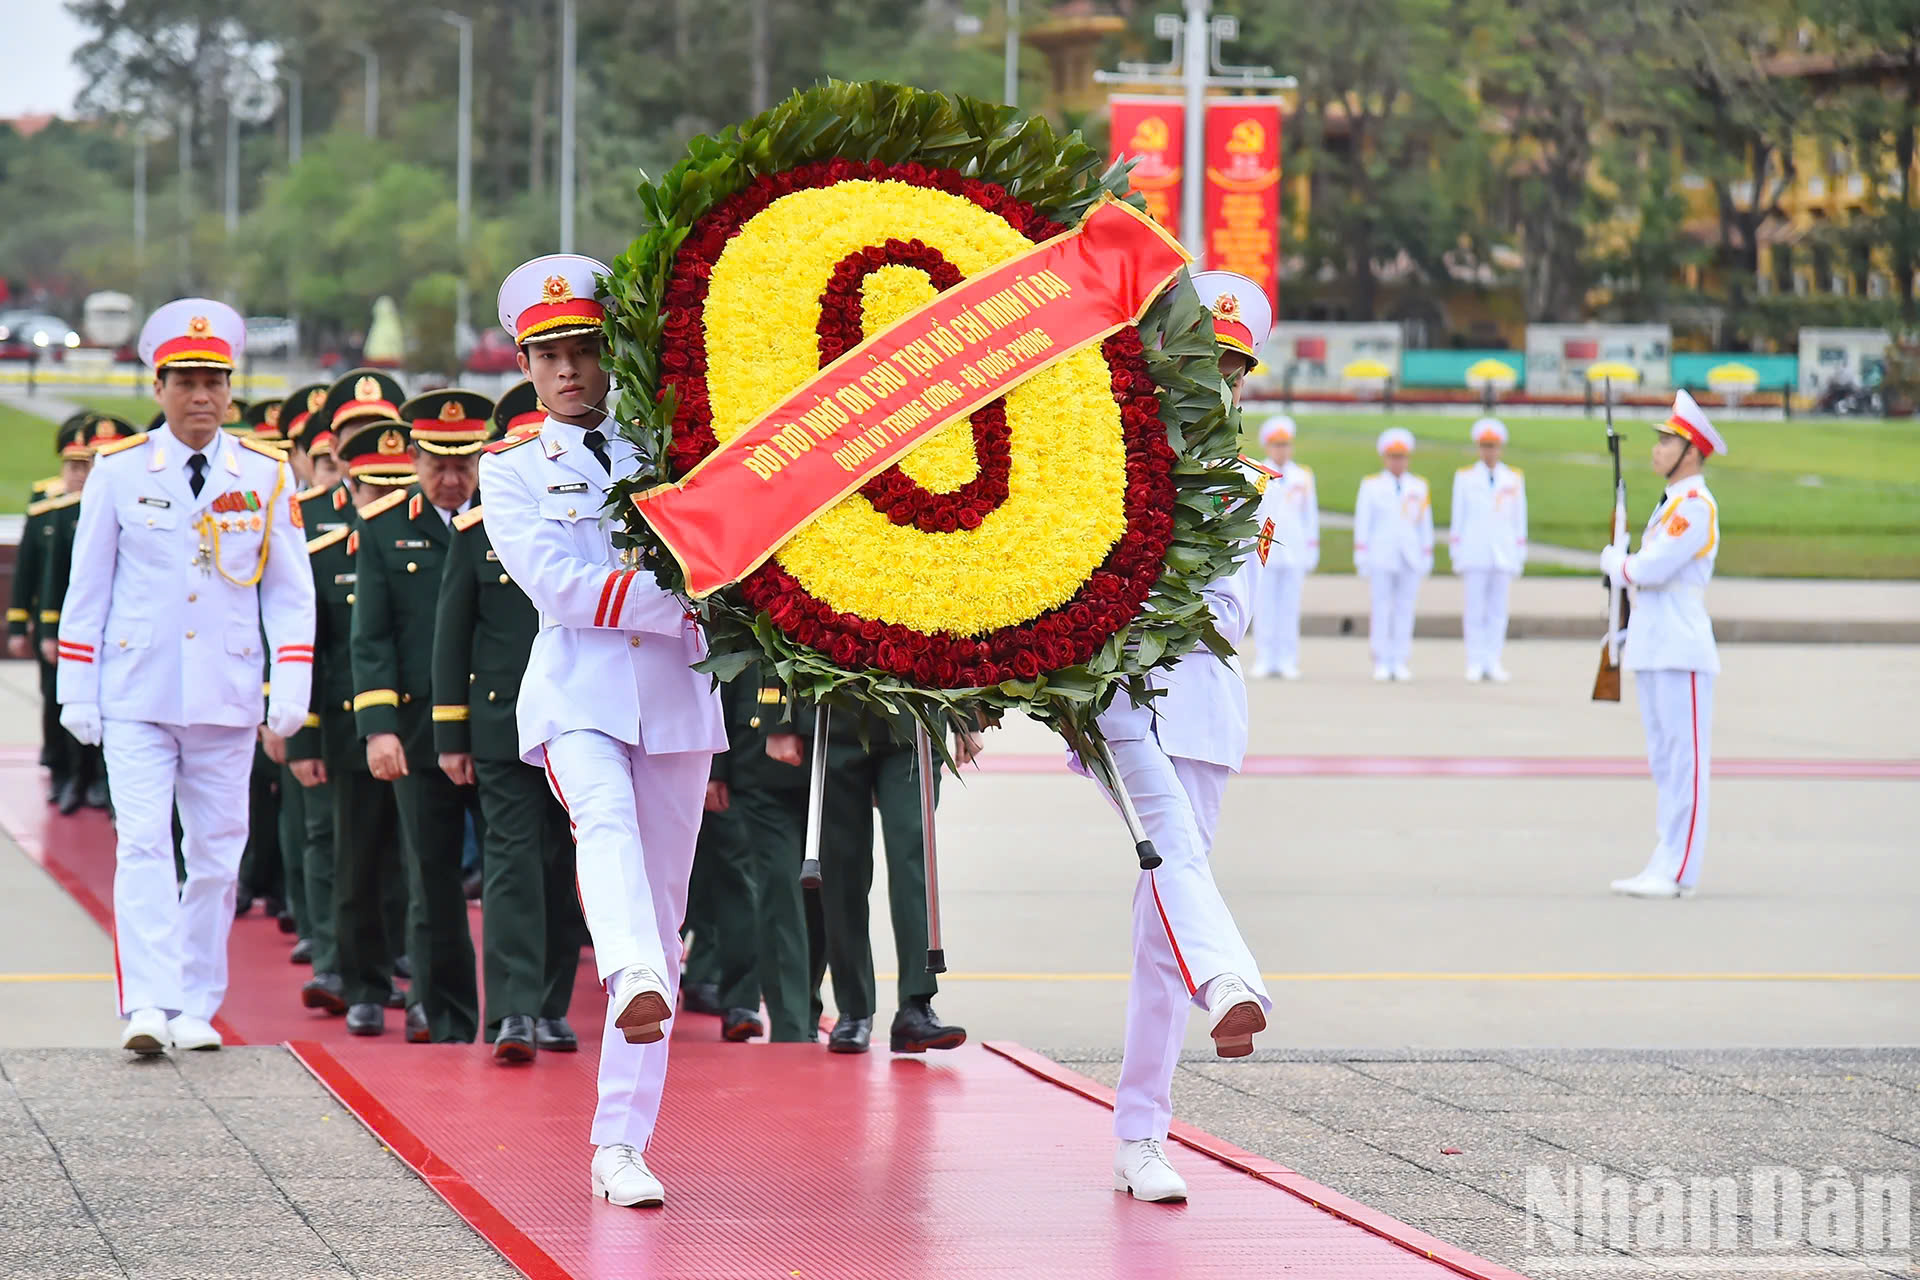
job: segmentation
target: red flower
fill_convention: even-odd
[[[1014,672],[1020,679],[1029,680],[1036,678],[1040,673],[1041,665],[1032,648],[1023,648],[1013,655],[1012,665]]]

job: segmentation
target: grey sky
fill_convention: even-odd
[[[5,49],[0,54],[0,118],[43,112],[70,115],[74,98],[80,89],[80,77],[72,62],[73,51],[85,40],[86,30],[68,14],[61,0],[0,0],[0,29],[8,33]]]

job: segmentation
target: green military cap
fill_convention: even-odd
[[[124,440],[138,434],[138,428],[128,420],[112,415],[95,414],[88,417],[84,426],[84,434],[75,444],[82,451],[77,454],[69,454],[63,450],[63,456],[90,457],[94,451],[120,440]]]
[[[297,448],[306,448],[315,430],[325,424],[314,419],[326,403],[329,387],[328,383],[315,383],[295,389],[284,400],[281,415],[281,428],[283,436]]]
[[[336,446],[337,459],[353,481],[382,485],[405,485],[415,480],[416,468],[410,448],[410,432],[405,423],[392,419],[378,419],[363,423],[366,429],[356,431],[342,444]]]
[[[501,396],[494,408],[492,439],[510,435],[518,436],[535,432],[544,424],[547,412],[530,380],[522,380]]]
[[[284,444],[286,439],[280,425],[284,402],[277,397],[253,402],[244,412],[243,420],[249,428],[249,437],[260,442],[274,444]]]
[[[495,407],[493,401],[479,393],[457,388],[449,388],[420,394],[401,406],[400,417],[410,424],[412,442],[422,450],[443,455],[465,455],[479,452],[489,438],[490,420]]]
[[[69,417],[58,426],[56,441],[57,452],[62,459],[83,460],[91,456],[86,444],[88,422],[91,415],[83,412]],[[37,481],[34,486],[36,493],[45,493],[49,481]]]
[[[401,420],[400,407],[406,396],[398,381],[383,371],[364,367],[350,371],[332,384],[320,412],[324,422],[311,424],[312,430],[326,424],[334,432],[336,453],[343,436],[373,422]]]
[[[222,421],[222,428],[233,434],[244,437],[248,435],[251,429],[247,424],[245,416],[249,407],[248,401],[237,398],[232,398]]]

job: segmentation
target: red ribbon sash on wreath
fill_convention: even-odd
[[[1129,205],[1103,197],[1077,227],[956,286],[830,363],[745,430],[714,450],[680,481],[634,497],[635,504],[685,571],[689,594],[703,597],[750,574],[796,533],[952,420],[965,417],[1060,359],[1138,320],[1187,263],[1187,255],[1167,232]]]

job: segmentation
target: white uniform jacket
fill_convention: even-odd
[[[1143,708],[1122,693],[1097,722],[1108,741],[1130,741],[1155,736],[1169,757],[1198,760],[1240,770],[1248,744],[1248,705],[1244,680],[1237,659],[1222,659],[1202,646],[1179,659],[1171,670],[1154,675],[1149,684],[1167,691]],[[1210,584],[1203,593],[1213,613],[1217,631],[1236,648],[1251,627],[1256,576],[1261,566],[1251,553],[1233,571]]]
[[[626,564],[610,538],[615,521],[603,511],[610,483],[635,471],[638,459],[630,443],[614,434],[607,443],[613,472],[607,473],[583,441],[584,428],[548,418],[537,437],[482,456],[480,486],[486,496],[487,528],[502,565],[540,610],[540,622],[516,707],[522,760],[542,764],[545,742],[569,730],[594,730],[654,754],[727,749],[720,702],[710,677],[689,669],[706,655],[704,640],[683,599],[662,590],[651,571]]]
[[[1262,533],[1270,542],[1265,566],[1270,569],[1282,568],[1311,573],[1318,567],[1320,523],[1315,479],[1311,468],[1290,460],[1267,485],[1256,517]],[[1273,522],[1271,532],[1266,528],[1269,520]]]
[[[1621,665],[1630,670],[1686,670],[1718,674],[1720,666],[1705,597],[1719,547],[1717,506],[1701,477],[1694,476],[1670,485],[1642,535],[1641,549],[1626,559],[1622,578],[1632,589],[1632,607]]]
[[[1521,572],[1527,557],[1527,505],[1523,472],[1499,461],[1490,470],[1483,461],[1457,470],[1454,480],[1448,539],[1452,566],[1455,572],[1487,570],[1516,575]]]
[[[1426,480],[1409,472],[1397,478],[1387,470],[1364,477],[1356,495],[1354,538],[1354,566],[1361,577],[1376,572],[1410,571],[1426,576],[1432,571],[1434,534],[1430,494]]]
[[[203,451],[208,462],[197,498],[189,483],[188,459],[193,452],[165,426],[101,453],[90,476],[76,529],[70,585],[59,624],[58,699],[63,704],[98,703],[103,718],[176,725],[256,726],[263,720],[263,674],[271,681],[276,702],[305,708],[310,698],[316,598],[290,468],[275,455],[221,432]],[[270,673],[263,655],[262,625],[273,655]]]

